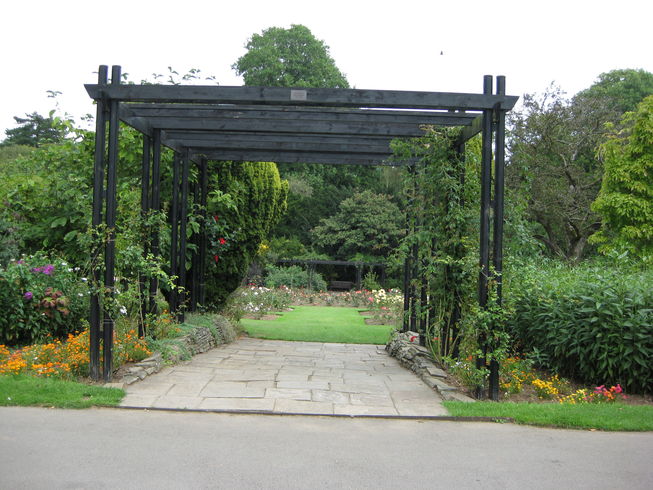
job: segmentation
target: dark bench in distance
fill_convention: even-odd
[[[354,285],[354,282],[350,281],[331,281],[329,284],[329,290],[340,290],[347,291],[351,290]]]

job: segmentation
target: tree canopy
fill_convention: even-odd
[[[237,60],[232,66],[238,75],[242,75],[246,86],[295,86],[333,88],[348,88],[349,85],[344,75],[336,66],[334,61],[329,54],[329,49],[323,41],[316,39],[308,28],[302,25],[293,24],[289,29],[274,27],[268,28],[260,34],[253,34],[246,44],[248,52]]]
[[[506,175],[511,189],[522,196],[529,219],[536,224],[534,235],[546,247],[550,254],[577,261],[585,254],[589,237],[600,227],[600,217],[592,210],[591,205],[598,195],[603,174],[603,161],[596,157],[599,146],[608,136],[607,124],[619,124],[623,111],[634,107],[645,97],[653,92],[653,74],[640,70],[614,70],[600,75],[596,83],[568,100],[560,89],[553,86],[541,96],[526,94],[523,99],[523,110],[511,113],[512,127],[509,142],[511,157]]]
[[[322,219],[320,225],[313,229],[314,240],[319,245],[324,247],[335,257],[342,259],[349,259],[358,254],[376,257],[387,257],[397,245],[403,234],[403,216],[396,204],[389,200],[389,196],[374,193],[367,190],[343,200],[340,204],[337,213],[330,217]]]
[[[605,171],[600,192],[592,207],[602,218],[601,230],[591,238],[601,245],[600,249],[604,251],[615,249],[629,251],[640,257],[653,256],[653,96],[649,96],[640,103],[636,112],[628,113],[623,118],[624,129],[612,135],[601,147],[601,155],[604,161]]]
[[[640,69],[617,69],[599,75],[597,80],[593,85],[577,94],[575,98],[600,98],[607,99],[609,103],[609,107],[620,115],[626,112],[634,111],[643,98],[649,95],[653,94],[653,73]]]
[[[35,111],[23,118],[14,115],[14,119],[19,125],[18,127],[5,130],[6,137],[4,141],[0,142],[0,146],[17,145],[22,145],[34,147],[38,147],[47,143],[57,143],[62,141],[67,134],[66,125],[58,124],[51,114],[47,117],[42,116]]]

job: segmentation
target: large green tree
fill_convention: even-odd
[[[289,28],[272,27],[252,36],[246,44],[247,52],[234,63],[233,69],[244,78],[245,85],[264,86],[296,86],[330,88],[346,88],[350,85],[329,54],[329,48],[322,40],[316,39],[309,29],[302,25],[293,25]],[[277,239],[273,243],[279,243],[282,238],[292,242],[298,240],[309,250],[312,240],[311,230],[320,224],[321,220],[327,218],[333,214],[342,200],[364,188],[368,188],[378,181],[380,172],[369,167],[343,165],[279,164],[280,175],[289,181],[288,210],[272,233]]]
[[[66,126],[59,123],[53,117],[52,112],[47,118],[35,112],[28,114],[23,118],[14,115],[14,119],[19,126],[5,130],[6,137],[4,141],[0,142],[0,146],[17,145],[23,145],[37,147],[47,143],[57,143],[62,141],[68,132]]]
[[[653,74],[638,70],[616,70],[600,75],[597,82],[571,99],[566,99],[560,89],[552,86],[543,96],[525,95],[521,111],[512,113],[512,128],[509,141],[511,157],[507,173],[508,184],[514,194],[522,196],[527,214],[534,224],[534,235],[551,254],[576,261],[585,255],[589,237],[599,228],[601,218],[590,208],[598,193],[603,173],[603,164],[596,154],[599,145],[607,135],[606,123],[619,123],[623,111],[653,92]]]
[[[315,242],[335,257],[341,259],[352,259],[355,255],[380,258],[387,258],[399,242],[404,232],[403,222],[404,218],[397,205],[391,201],[389,196],[375,193],[367,190],[347,198],[341,202],[336,213],[330,217],[322,219],[321,224],[312,230]]]
[[[506,173],[508,185],[526,201],[526,211],[530,220],[537,224],[534,235],[552,255],[576,260],[583,256],[588,237],[598,228],[598,217],[589,209],[598,192],[602,173],[600,164],[594,157],[594,150],[604,132],[602,119],[594,117],[595,109],[592,105],[573,104],[562,96],[559,90],[553,89],[540,98],[526,94],[523,100],[523,109],[512,116],[512,129],[509,143],[511,158]]]
[[[607,103],[606,108],[611,110],[618,115],[635,110],[643,98],[653,93],[653,73],[640,69],[618,69],[598,75],[596,82],[588,88],[578,93],[575,97],[577,99],[582,98],[605,99]]]
[[[293,24],[289,29],[274,27],[268,28],[260,34],[253,34],[246,44],[247,53],[238,59],[232,67],[244,80],[246,86],[293,86],[339,88],[349,88],[348,81],[336,66],[334,61],[329,54],[329,49],[323,41],[316,39],[307,27]]]
[[[649,96],[640,103],[636,112],[627,113],[623,119],[623,129],[611,135],[601,147],[600,155],[604,162],[604,175],[600,192],[592,207],[602,218],[601,230],[591,238],[600,245],[600,250],[607,251],[615,249],[628,251],[639,257],[653,257],[653,96]]]

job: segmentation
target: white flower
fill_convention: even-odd
[[[83,297],[85,295],[82,293],[78,293],[79,298],[80,297]]]
[[[83,277],[80,279],[84,282],[87,282],[87,278]]]
[[[126,307],[122,306],[120,308],[120,312],[122,315],[126,315],[127,314],[127,310]]]

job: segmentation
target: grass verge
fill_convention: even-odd
[[[357,308],[334,307],[297,306],[293,311],[281,313],[278,319],[269,321],[263,320],[241,319],[241,323],[246,332],[253,337],[277,340],[364,344],[386,344],[394,327],[390,325],[366,325],[364,319]]]
[[[126,393],[121,389],[92,386],[81,383],[50,378],[39,378],[26,375],[1,375],[0,380],[0,406],[44,406],[62,408],[88,408],[94,406],[117,406]]]
[[[479,402],[471,403],[448,401],[443,404],[452,416],[458,416],[511,417],[516,423],[540,426],[576,429],[593,429],[609,431],[653,431],[653,406],[641,405],[627,405],[618,403],[580,404],[575,405],[554,403],[543,403]]]

